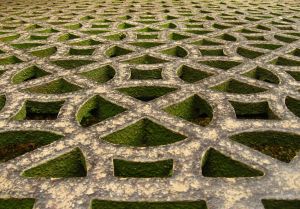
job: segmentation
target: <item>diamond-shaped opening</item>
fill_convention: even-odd
[[[182,65],[177,71],[177,75],[178,75],[180,79],[184,80],[185,82],[192,83],[196,82],[205,78],[209,77],[213,75],[212,73],[209,73],[195,69],[191,67],[184,65]]]
[[[296,81],[300,81],[300,71],[286,71],[289,75],[293,77]]]
[[[252,148],[272,157],[284,162],[288,163],[295,157],[297,153],[300,149],[300,136],[293,133],[281,132],[277,131],[273,131],[269,130],[271,131],[266,131],[246,132],[231,136],[230,139]]]
[[[242,47],[238,47],[237,49],[237,53],[242,56],[246,58],[253,59],[254,59],[264,54],[264,53],[252,50],[247,49]]]
[[[178,46],[171,48],[161,51],[161,53],[166,54],[172,56],[183,58],[187,56],[188,54],[188,52],[183,48],[179,46]]]
[[[130,78],[134,80],[139,80],[156,79],[162,79],[161,72],[162,74],[162,69],[156,69],[146,70],[142,70],[134,68],[132,68],[131,71],[131,76]]]
[[[279,57],[270,62],[273,64],[281,66],[289,66],[291,67],[300,66],[300,61],[296,60],[294,60],[282,57]]]
[[[177,41],[185,39],[190,38],[190,36],[188,36],[176,33],[172,33],[169,35],[169,39],[176,41]]]
[[[296,41],[299,39],[293,38],[291,38],[286,36],[278,35],[274,35],[274,38],[282,42],[289,43],[291,43]]]
[[[44,49],[33,51],[31,53],[32,55],[38,57],[45,58],[43,57],[48,57],[56,53],[57,52],[57,48],[55,47],[51,47],[49,48]]]
[[[213,116],[213,112],[212,108],[205,100],[201,98],[197,95],[194,95],[190,97],[181,102],[178,103],[170,106],[164,109],[168,113],[184,119],[191,122],[204,127],[208,125],[211,121]]]
[[[165,23],[167,24],[163,24],[159,27],[163,28],[172,29],[178,28],[176,27],[178,26],[173,23]]]
[[[105,51],[107,52],[105,52],[106,56],[107,56],[111,58],[124,55],[134,52],[132,50],[126,49],[118,46],[114,46],[112,47]]]
[[[79,36],[73,34],[67,33],[68,34],[64,34],[58,37],[58,41],[67,41],[75,39],[80,38]]]
[[[0,65],[4,65],[15,64],[23,62],[23,61],[18,58],[15,56],[7,56],[9,57],[0,58]]]
[[[285,103],[286,105],[289,110],[297,116],[300,117],[300,100],[298,100],[288,96],[287,98],[286,96]]]
[[[92,55],[94,53],[95,49],[93,48],[86,49],[82,49],[70,48],[69,53],[71,55]]]
[[[54,64],[65,69],[71,69],[80,67],[86,65],[96,62],[92,60],[91,60],[75,59],[77,60],[72,59],[70,60],[60,60],[50,61]]]
[[[256,67],[256,68],[243,74],[245,76],[259,80],[264,81],[270,83],[279,84],[279,78],[274,74],[270,71],[260,67]]]
[[[85,72],[80,73],[80,75],[92,80],[93,80],[99,83],[104,83],[110,80],[115,76],[115,72],[114,68],[113,68],[109,65],[105,65],[105,66],[92,70]]]
[[[118,29],[126,29],[135,27],[137,26],[132,24],[126,23],[122,23],[118,25]]]
[[[12,78],[12,83],[17,84],[27,81],[42,77],[50,74],[50,73],[45,71],[41,69],[36,66],[31,66],[29,67],[24,69],[15,74]]]
[[[137,30],[139,32],[158,32],[159,30],[148,27],[145,27],[145,28]]]
[[[183,201],[169,202],[171,201],[165,202],[140,202],[142,201],[134,202],[115,201],[99,200],[92,200],[91,207],[91,209],[144,209],[142,208],[149,209],[207,209],[206,202],[202,200],[196,201]]]
[[[10,198],[6,199],[0,199],[0,209],[33,209],[33,207],[35,203],[35,199],[29,198]]]
[[[6,96],[4,95],[0,95],[0,111],[4,108],[6,101]]]
[[[137,34],[137,39],[158,39],[158,34]]]
[[[230,41],[234,42],[237,41],[237,38],[232,35],[225,33],[226,34],[221,34],[223,35],[216,37],[218,38],[226,41]]]
[[[44,131],[7,131],[5,132],[1,132],[0,137],[0,162],[4,162],[31,151],[36,149],[40,147],[51,143],[62,138],[64,136],[53,133]]]
[[[170,160],[164,160],[152,162],[142,162],[128,161],[119,159],[115,159],[113,160],[114,170],[114,176],[119,177],[141,178],[166,177],[170,177],[172,176],[173,168],[173,160],[169,159]]]
[[[104,120],[114,116],[126,110],[126,109],[113,103],[108,101],[101,97],[97,95],[96,95],[85,102],[78,111],[76,115],[76,119],[83,127],[87,127],[100,122]]]
[[[174,91],[178,89],[174,88],[159,86],[134,86],[136,87],[120,88],[117,90],[120,91],[120,92],[128,95],[142,101],[147,102],[155,99]]]
[[[86,39],[88,40],[84,40],[76,42],[71,43],[71,45],[80,46],[93,46],[101,44],[101,42],[93,40],[94,39]]]
[[[26,89],[24,90],[31,93],[50,94],[60,94],[67,93],[80,90],[82,88],[74,84],[70,83],[63,79],[58,79],[47,83],[32,87]]]
[[[145,119],[140,120],[132,125],[127,126],[125,128],[115,132],[102,138],[104,140],[111,143],[129,146],[142,147],[154,146],[165,145],[177,142],[182,140],[187,137],[174,132],[146,118]]]
[[[262,199],[262,203],[265,209],[298,209],[300,205],[300,200],[287,200],[269,199]]]
[[[222,43],[209,40],[210,39],[204,39],[197,41],[191,43],[195,45],[208,46],[216,46],[223,45]]]
[[[22,175],[26,177],[32,177],[37,178],[41,177],[48,178],[62,178],[81,177],[85,177],[87,174],[85,158],[80,149],[76,148],[70,152],[64,154],[35,167],[29,169],[24,171]]]
[[[234,101],[230,101],[230,102],[233,107],[237,118],[240,119],[278,119],[278,118],[272,111],[269,106],[268,102],[263,102],[247,103]]]
[[[205,61],[200,61],[199,63],[212,67],[224,70],[228,70],[241,64],[241,62],[233,61],[215,60],[209,60]]]
[[[251,177],[264,176],[263,172],[262,172],[251,167],[245,164],[231,158],[212,148],[210,148],[205,154],[202,161],[202,175],[206,177],[224,177],[228,178],[243,177]]]
[[[229,93],[246,94],[258,93],[266,91],[268,89],[266,89],[252,85],[241,82],[234,79],[230,79],[230,80],[224,82],[218,85],[211,88],[212,89],[217,91],[221,91]]]
[[[201,55],[204,56],[225,56],[223,49],[200,49]]]
[[[296,49],[291,52],[291,55],[295,56],[300,57],[300,49],[298,48]]]
[[[12,118],[15,120],[53,120],[57,119],[58,114],[60,110],[64,103],[64,101],[48,102],[43,102],[33,101],[27,100],[24,104],[20,111]]]
[[[139,57],[138,57],[123,61],[124,62],[131,64],[159,64],[163,63],[168,62],[168,61],[158,58],[148,55],[144,55]]]
[[[116,41],[120,41],[126,38],[126,35],[122,33],[116,33],[118,34],[114,34],[105,36],[103,37],[107,39],[107,40]]]
[[[129,44],[140,47],[145,48],[150,48],[158,46],[165,44],[166,43],[154,42],[131,42],[133,43],[129,43]]]
[[[19,49],[28,49],[40,46],[42,46],[45,44],[35,43],[19,43],[17,44],[12,44],[13,47]]]
[[[274,44],[269,44],[265,43],[263,44],[248,44],[251,46],[258,48],[271,50],[275,50],[281,47],[282,47],[282,45]]]

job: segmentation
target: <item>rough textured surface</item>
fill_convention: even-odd
[[[33,209],[86,209],[92,206],[92,200],[136,202],[152,202],[205,201],[208,209],[243,209],[284,208],[299,208],[300,190],[300,159],[299,154],[300,116],[300,55],[300,4],[298,0],[244,0],[207,0],[203,1],[183,0],[123,0],[117,1],[95,0],[0,0],[0,107],[4,106],[0,113],[0,131],[8,133],[12,131],[45,131],[65,136],[50,143],[38,142],[44,146],[38,148],[20,144],[9,147],[2,154],[12,152],[14,147],[25,149],[26,153],[11,159],[9,154],[0,165],[0,200],[13,205],[25,198],[35,199]],[[85,158],[86,175],[71,175],[80,177],[66,178],[22,177],[24,171],[42,165],[49,165],[49,160],[58,159],[75,149],[81,152],[80,158]],[[252,169],[263,172],[263,176],[239,177],[227,178],[221,172],[215,177],[202,176],[202,166],[206,154],[211,148],[223,155]],[[114,176],[113,159],[142,163],[173,160],[173,170],[171,177],[155,178],[123,178]],[[140,121],[151,121],[161,127],[134,131],[127,131],[124,136],[129,137],[134,136],[135,144],[142,144],[144,134],[160,139],[159,130],[171,130],[174,136],[187,136],[181,140],[171,139],[159,146],[154,142],[145,146],[136,147],[112,143],[101,139],[120,130],[124,130]],[[64,102],[55,120],[14,120],[15,115],[27,106],[28,102]],[[199,126],[198,115],[208,109],[205,101],[211,108],[212,119]],[[109,109],[109,104],[115,104],[123,110],[115,114],[102,115],[101,103],[106,103],[104,110]],[[85,110],[85,115],[90,122],[85,126],[80,125],[80,109]],[[235,141],[231,137],[244,132],[251,137]],[[184,108],[176,110],[176,115],[166,112],[169,106]],[[267,148],[251,142],[251,138],[269,144]],[[196,95],[205,102],[194,102],[187,100]],[[270,134],[266,138],[261,134],[256,138],[256,133],[264,131]],[[96,95],[107,102],[93,102]],[[252,111],[240,107],[241,103],[247,104]],[[272,136],[272,131],[277,132],[285,138]],[[7,140],[3,133],[0,144],[5,144]],[[289,134],[294,136],[289,145],[280,140],[290,141]],[[30,140],[17,138],[15,143]],[[117,141],[123,141],[122,134],[118,135]]]

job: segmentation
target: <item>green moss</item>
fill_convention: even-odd
[[[24,153],[29,152],[40,147],[51,143],[62,138],[63,136],[49,132],[41,131],[5,131],[7,132],[2,132],[0,135],[0,162],[4,162],[24,154]]]
[[[80,23],[77,23],[73,24],[65,25],[64,28],[74,30],[76,30],[82,27],[82,24]]]
[[[79,74],[87,78],[95,81],[99,83],[104,83],[110,80],[114,77],[115,73],[115,71],[111,66],[107,65],[93,70],[81,73]]]
[[[225,56],[224,51],[223,53],[223,49],[200,49],[201,55],[204,56]]]
[[[26,68],[20,71],[12,77],[12,83],[17,84],[30,80],[42,77],[51,74],[35,66],[31,66],[31,67]]]
[[[126,38],[126,35],[122,33],[116,33],[118,34],[114,34],[105,36],[103,37],[105,38],[112,41],[120,41]]]
[[[54,64],[65,69],[71,69],[80,67],[86,65],[96,62],[92,60],[85,60],[79,59],[77,60],[62,60],[50,61]]]
[[[247,40],[258,41],[266,41],[265,37],[264,36],[252,35],[250,36],[244,36]]]
[[[64,34],[58,37],[58,41],[67,41],[79,38],[79,36],[73,34],[67,33],[68,34]]]
[[[300,61],[290,59],[282,57],[278,57],[278,58],[270,62],[273,64],[281,66],[292,66],[290,67],[296,66],[300,66]]]
[[[260,67],[256,67],[256,68],[250,71],[243,74],[244,75],[248,77],[263,81],[270,83],[279,84],[279,78],[270,71]]]
[[[102,44],[101,42],[93,40],[94,39],[86,39],[88,40],[78,41],[80,42],[75,42],[71,43],[71,45],[80,46],[93,46],[97,45]]]
[[[300,81],[300,71],[286,71],[287,73],[293,77],[296,81]]]
[[[179,18],[174,16],[168,15],[164,18],[167,20],[172,20],[177,19]]]
[[[29,49],[35,47],[42,46],[45,44],[35,43],[21,43],[19,44],[12,44],[13,47],[19,49]]]
[[[158,39],[158,34],[137,34],[137,39]]]
[[[142,55],[144,56],[134,58],[127,60],[123,61],[123,62],[131,64],[158,64],[168,62],[168,61],[158,58],[150,56],[151,55]]]
[[[78,111],[76,117],[77,121],[84,127],[87,127],[100,122],[106,119],[114,116],[126,110],[122,107],[108,101],[99,96],[95,96],[86,101]]]
[[[92,24],[92,27],[90,28],[108,28],[111,26],[107,24],[100,24],[102,25],[96,24]]]
[[[38,33],[44,33],[48,34],[55,33],[59,32],[59,31],[52,28],[47,28],[47,29],[36,31]]]
[[[32,93],[49,94],[58,94],[67,93],[80,90],[82,88],[74,84],[72,84],[63,79],[59,79],[57,80],[51,81],[51,82],[36,86],[25,89],[25,91]]]
[[[62,155],[45,163],[29,169],[24,171],[22,175],[26,177],[35,177],[56,178],[60,178],[81,177],[85,177],[87,174],[85,159],[80,149],[76,148],[70,152]]]
[[[143,147],[164,145],[174,143],[182,140],[186,138],[186,137],[180,134],[174,132],[158,124],[157,124],[150,120],[145,118],[137,122],[111,134],[101,138],[109,142],[114,144],[118,144],[128,146]]]
[[[263,203],[265,209],[299,209],[300,205],[300,200],[285,200],[267,199],[262,199],[262,203]]]
[[[118,91],[119,91],[130,96],[145,102],[150,101],[157,98],[176,90],[176,88],[165,87],[159,86],[135,86],[137,87],[119,88]]]
[[[127,161],[118,159],[114,159],[113,161],[114,169],[114,176],[119,177],[143,178],[164,177],[168,177],[172,176],[173,168],[173,160],[166,160],[151,162],[139,162]]]
[[[291,161],[296,155],[296,154],[300,149],[300,135],[298,135],[291,133],[275,131],[259,131],[255,132],[246,132],[231,136],[230,139],[245,145],[249,147],[259,151],[263,153],[279,160],[287,163]]]
[[[0,95],[0,111],[4,108],[6,101],[6,96],[4,95]]]
[[[278,119],[278,118],[272,111],[269,107],[269,106],[268,102],[247,103],[232,101],[230,101],[230,102],[233,107],[235,111],[236,117],[239,119]]]
[[[160,25],[161,28],[172,29],[178,28],[176,27],[178,26],[172,23],[168,23]]]
[[[227,60],[229,61],[217,60],[209,60],[207,61],[200,61],[199,63],[212,67],[217,68],[224,70],[228,70],[241,64],[241,62],[233,61]]]
[[[127,23],[122,23],[118,25],[118,29],[126,29],[136,27],[135,25]]]
[[[53,120],[57,119],[57,116],[60,110],[60,109],[64,103],[64,101],[50,102],[44,102],[30,101],[26,101],[22,108],[13,118],[15,120]]]
[[[249,34],[260,33],[258,32],[253,30],[242,28],[244,29],[242,29],[238,32],[243,33]]]
[[[232,79],[231,79],[227,81],[211,88],[212,89],[217,91],[221,91],[229,93],[246,94],[250,94],[263,92],[267,90],[268,89],[266,89],[248,84]]]
[[[8,199],[0,199],[0,209],[32,209],[34,205],[35,201],[35,199],[27,198],[19,199],[15,198],[12,198]]]
[[[165,43],[155,42],[131,42],[133,43],[129,43],[129,44],[140,47],[145,48],[150,48],[162,45]]]
[[[288,96],[289,97],[286,97],[285,103],[288,109],[292,112],[297,116],[300,117],[300,100],[297,100],[293,98]]]
[[[131,76],[130,78],[135,80],[139,80],[156,79],[162,79],[161,73],[162,71],[162,69],[145,70],[141,70],[137,69],[133,68],[135,69],[131,69]]]
[[[201,126],[205,126],[209,125],[209,124],[212,119],[213,115],[213,111],[211,106],[204,100],[197,95],[194,95],[190,97],[179,103],[170,106],[164,109],[168,113],[184,119],[191,122]]]
[[[97,35],[109,32],[108,30],[84,30],[80,32],[90,35]]]
[[[184,35],[176,33],[172,33],[169,35],[169,39],[172,40],[177,41],[189,38],[191,37]]]
[[[188,54],[188,52],[183,48],[179,46],[178,46],[171,48],[161,51],[161,53],[166,54],[172,56],[183,58],[187,56]]]
[[[296,41],[299,39],[292,38],[285,36],[278,35],[274,35],[274,38],[280,41],[287,43],[291,43]]]
[[[217,29],[222,29],[220,30],[231,28],[231,26],[224,25],[222,24],[214,23],[212,26]]]
[[[218,42],[212,41],[208,39],[204,39],[194,42],[191,43],[195,45],[210,46],[216,46],[223,45],[223,44]]]
[[[204,28],[203,24],[186,24],[186,27],[189,28]]]
[[[114,46],[110,48],[105,52],[106,56],[107,56],[111,58],[124,55],[134,52],[131,50],[129,50],[118,46]]]
[[[169,202],[119,202],[113,201],[97,200],[93,200],[92,203],[92,209],[207,209],[207,207],[205,201],[199,200],[201,201],[195,201]]]
[[[56,53],[57,52],[57,48],[55,47],[51,47],[49,48],[43,49],[35,51],[32,51],[31,54],[38,57],[45,58],[43,57],[48,57]]]
[[[86,49],[82,49],[70,48],[69,53],[71,55],[92,55],[94,53],[95,49],[93,48]]]
[[[282,45],[274,44],[270,44],[264,43],[266,44],[250,44],[250,46],[251,46],[264,49],[275,50],[281,47],[282,47]]]
[[[24,62],[15,56],[7,56],[9,57],[0,58],[0,65],[4,65],[15,64],[17,64],[22,62]]]
[[[247,165],[233,159],[229,157],[224,155],[218,151],[212,148],[210,148],[206,153],[203,159],[202,164],[202,175],[206,177],[225,177],[229,178],[240,177],[252,177],[263,176],[263,172],[260,171],[252,168]]]
[[[49,36],[41,36],[35,35],[31,35],[29,39],[32,40],[47,40]]]
[[[179,77],[180,78],[186,82],[191,83],[193,83],[203,79],[209,77],[213,74],[198,70],[185,65],[183,65],[177,70],[177,74]]]
[[[231,41],[233,42],[238,41],[236,40],[238,39],[233,36],[229,34],[225,33],[226,34],[222,34],[222,35],[217,37],[217,38],[227,41]]]
[[[139,32],[144,32],[142,33],[147,32],[158,32],[159,30],[148,27],[145,27],[145,28],[137,30]]]
[[[246,58],[253,59],[254,59],[264,54],[265,53],[260,52],[247,49],[242,47],[238,47],[237,49],[237,53],[242,56]]]
[[[290,53],[293,55],[294,56],[300,57],[300,49],[298,48],[294,50]]]
[[[12,35],[3,37],[0,38],[0,41],[4,42],[8,42],[18,39],[20,36],[20,34],[14,34],[16,35]]]

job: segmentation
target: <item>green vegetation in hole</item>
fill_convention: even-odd
[[[41,36],[35,35],[31,35],[29,39],[32,40],[47,40],[49,36]]]
[[[190,36],[188,36],[176,33],[173,33],[169,34],[169,39],[172,40],[177,41],[185,39],[190,38]]]
[[[132,18],[132,17],[128,15],[126,15],[118,17],[118,19],[123,20],[128,20]]]
[[[82,49],[70,48],[69,53],[71,55],[92,55],[94,53],[95,49],[93,48],[86,49]]]
[[[122,93],[126,94],[139,100],[147,102],[162,96],[176,90],[176,88],[165,87],[161,86],[138,86],[134,87],[122,88],[117,89]]]
[[[79,38],[79,36],[73,34],[67,33],[68,34],[64,34],[58,37],[58,41],[67,41]]]
[[[224,25],[222,24],[214,23],[212,26],[217,29],[222,29],[220,30],[231,28],[231,26]]]
[[[31,177],[60,178],[83,177],[85,177],[87,174],[85,158],[79,148],[76,148],[70,152],[62,155],[45,163],[29,169],[24,171],[22,175],[26,177]]]
[[[161,53],[166,54],[172,56],[183,58],[187,56],[188,54],[188,52],[183,48],[179,46],[178,46],[171,48],[161,51]]]
[[[191,122],[201,126],[208,126],[211,121],[213,116],[213,112],[212,108],[205,100],[201,98],[197,95],[194,95],[190,97],[179,103],[170,106],[164,109],[168,113],[184,119]]]
[[[81,41],[77,42],[74,42],[69,45],[82,46],[93,46],[97,45],[102,44],[101,42],[93,40],[94,39],[89,39]]]
[[[129,44],[140,47],[145,48],[150,48],[162,45],[165,43],[157,42],[131,42],[133,43],[129,43]]]
[[[144,56],[133,58],[128,60],[122,61],[130,64],[158,64],[168,62],[168,61],[158,58],[150,56],[151,55],[142,55]]]
[[[114,116],[126,110],[122,107],[108,101],[97,95],[91,98],[83,104],[81,108],[79,109],[77,114],[76,117],[77,121],[84,127],[87,127],[100,122],[106,119]]]
[[[22,108],[21,109],[13,118],[15,120],[53,120],[57,119],[57,116],[60,110],[60,109],[64,103],[64,101],[48,102],[27,101],[26,101]]]
[[[126,38],[126,35],[122,33],[117,33],[119,34],[115,34],[104,36],[104,38],[106,38],[107,40],[116,41],[120,41]]]
[[[134,68],[132,69],[131,70],[131,76],[130,78],[134,80],[139,80],[156,79],[162,79],[161,72],[162,74],[162,69],[143,70],[138,69]]]
[[[61,78],[61,79],[56,80],[52,81],[51,82],[36,86],[25,89],[25,91],[32,93],[49,94],[60,94],[72,92],[77,91],[81,89],[82,88],[74,84],[72,84]]]
[[[224,70],[228,70],[241,64],[241,62],[233,61],[227,60],[229,61],[219,60],[209,60],[207,61],[200,61],[199,63],[212,67],[217,68]]]
[[[36,31],[38,33],[47,33],[45,34],[51,33],[55,33],[59,32],[59,31],[52,28],[47,28],[47,29]]]
[[[17,84],[30,80],[42,77],[51,74],[35,66],[31,66],[31,67],[26,68],[15,74],[12,78],[12,83]]]
[[[28,30],[32,30],[41,28],[43,27],[37,24],[32,24],[28,26],[24,29]]]
[[[137,39],[158,39],[158,34],[137,34]]]
[[[273,64],[281,66],[292,66],[290,67],[300,66],[300,61],[290,59],[282,57],[278,57],[278,58],[270,62]]]
[[[92,24],[92,27],[90,28],[108,28],[111,26],[107,24],[100,24],[102,25],[96,24]]]
[[[227,41],[231,41],[233,42],[238,41],[236,40],[238,39],[233,36],[229,34],[225,33],[226,34],[222,34],[222,35],[217,37],[217,38]]]
[[[160,25],[161,28],[174,29],[178,27],[173,23],[168,23]]]
[[[274,74],[270,71],[260,67],[256,67],[256,68],[243,74],[245,76],[259,80],[264,81],[270,83],[279,84],[279,78]]]
[[[266,40],[264,36],[260,36],[254,35],[256,36],[244,36],[247,40],[260,41],[266,41]]]
[[[284,162],[289,163],[296,155],[296,154],[300,149],[300,135],[298,135],[291,133],[275,131],[259,131],[255,132],[246,132],[231,136],[230,139],[234,141],[238,142],[272,157]]]
[[[214,46],[223,45],[222,43],[209,40],[210,39],[204,39],[194,42],[191,43],[195,45],[210,46]]]
[[[62,60],[50,61],[54,64],[65,69],[71,69],[80,67],[86,65],[96,62],[92,60],[83,60],[77,59],[79,60]]]
[[[296,41],[299,39],[292,38],[285,36],[278,35],[274,35],[274,38],[280,41],[287,43],[291,43]]]
[[[177,17],[169,15],[168,15],[164,18],[167,20],[179,19]]]
[[[295,56],[300,57],[300,49],[298,48],[294,50],[290,53]]]
[[[40,147],[51,143],[62,138],[64,136],[53,133],[44,131],[9,131],[5,132],[1,132],[0,137],[0,162],[4,162],[24,154],[24,153],[29,152]]]
[[[186,30],[186,32],[195,34],[200,35],[202,35],[207,34],[213,32],[209,30]]]
[[[15,34],[17,35],[13,35],[2,37],[1,36],[0,41],[4,42],[8,42],[18,39],[20,36],[20,34]]]
[[[159,30],[148,27],[145,27],[145,28],[137,30],[139,32],[144,32],[142,33],[147,32],[158,32]]]
[[[5,95],[0,95],[0,111],[4,108],[6,101],[6,99]]]
[[[114,46],[105,51],[105,55],[111,58],[124,55],[134,52],[132,50],[126,49],[118,46]]]
[[[263,172],[260,171],[250,167],[247,165],[231,158],[212,148],[210,148],[205,154],[202,161],[202,175],[206,177],[224,177],[228,178],[243,177],[251,177],[264,176]]]
[[[47,57],[48,57],[56,53],[57,52],[57,48],[55,47],[52,47],[44,49],[33,51],[30,53],[35,56],[42,58]]]
[[[262,199],[262,203],[263,203],[265,209],[299,209],[300,205],[300,200],[285,200],[267,199]]]
[[[212,89],[217,91],[221,91],[229,93],[246,94],[250,94],[263,92],[267,90],[268,89],[266,89],[248,84],[238,81],[234,79],[231,79],[227,81],[211,88]]]
[[[242,56],[246,58],[253,59],[254,59],[264,54],[264,53],[256,51],[250,50],[246,48],[240,47],[237,48],[237,53]]]
[[[223,53],[223,49],[200,49],[201,55],[204,56],[225,56],[224,51]]]
[[[177,70],[177,74],[179,77],[181,79],[189,83],[193,83],[208,77],[212,75],[214,75],[213,74],[198,70],[185,65],[183,65]]]
[[[275,50],[281,47],[282,47],[282,45],[274,44],[269,44],[266,43],[262,44],[251,44],[249,45],[255,47],[259,48],[271,50]]]
[[[242,28],[244,29],[242,29],[238,32],[249,34],[260,33],[258,32],[253,30]]]
[[[136,27],[135,25],[127,23],[122,23],[118,25],[118,29],[126,29]]]
[[[169,159],[170,160],[164,160],[152,162],[140,162],[128,161],[119,159],[115,159],[113,160],[114,170],[114,176],[119,177],[141,178],[166,177],[170,177],[172,176],[173,168],[173,160]]]
[[[234,101],[230,101],[230,102],[233,107],[237,118],[240,119],[278,119],[278,118],[272,111],[269,106],[268,102],[262,102],[250,103],[246,103]]]
[[[81,75],[87,78],[95,81],[99,83],[104,83],[110,80],[114,77],[115,73],[115,69],[108,65],[89,71],[80,73],[80,75]]]
[[[186,27],[189,28],[204,28],[203,24],[186,24]]]
[[[7,56],[9,57],[0,58],[0,65],[4,65],[15,64],[20,63],[23,61],[21,60],[15,56]]]
[[[4,54],[5,52],[1,50],[0,49],[0,54]]]
[[[37,43],[21,43],[19,44],[12,44],[13,47],[19,49],[27,49],[40,46],[42,46],[45,44]]]
[[[76,30],[82,27],[82,24],[78,23],[74,23],[76,24],[65,25],[64,28],[74,30]]]
[[[292,33],[285,33],[288,35],[299,37],[300,37],[300,33],[296,33],[294,32]]]
[[[85,16],[79,19],[82,20],[87,20],[96,19],[93,17],[88,15],[86,16]]]
[[[286,97],[285,103],[288,109],[292,112],[297,116],[300,117],[300,100],[298,100],[288,96],[289,97]]]
[[[198,201],[191,201],[171,202],[123,202],[100,200],[93,200],[91,206],[92,209],[207,209],[206,203],[202,200]]]
[[[96,35],[109,32],[108,30],[84,30],[80,32],[91,35]]]
[[[256,28],[261,30],[270,31],[271,31],[271,28],[261,25],[257,25]]]
[[[111,134],[101,138],[111,143],[116,144],[139,147],[156,146],[170,144],[185,139],[186,137],[180,134],[174,132],[146,118],[137,122]]]
[[[35,199],[27,198],[20,199],[16,198],[11,198],[7,199],[0,199],[0,209],[32,209],[34,205],[35,201]]]
[[[293,77],[296,81],[300,81],[300,71],[286,71],[287,73]]]

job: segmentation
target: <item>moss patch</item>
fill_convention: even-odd
[[[282,45],[274,44],[269,44],[266,43],[262,44],[251,44],[249,45],[257,48],[259,48],[271,50],[275,50],[281,47],[282,47]]]
[[[274,74],[270,71],[260,67],[256,67],[256,68],[243,74],[244,75],[248,77],[263,81],[270,83],[279,84],[279,78]]]
[[[267,199],[262,199],[262,203],[263,203],[265,209],[299,209],[300,205],[300,200],[285,200]]]
[[[80,41],[71,43],[71,45],[82,46],[93,46],[97,45],[102,44],[101,42],[93,40],[94,39],[88,39],[86,40]]]
[[[164,177],[168,177],[172,176],[173,168],[173,160],[165,160],[153,162],[139,162],[127,161],[118,159],[114,159],[113,161],[114,169],[114,176],[119,177],[143,178]]]
[[[80,67],[86,65],[96,62],[92,60],[57,60],[55,61],[50,61],[54,64],[65,69],[71,69]]]
[[[0,199],[0,209],[32,209],[34,205],[35,201],[35,199],[28,198],[20,199],[15,198],[12,198],[8,199]]]
[[[209,77],[213,74],[198,70],[185,65],[183,65],[177,70],[177,74],[179,77],[180,78],[186,82],[191,83],[193,83],[203,79]]]
[[[2,37],[0,39],[1,42],[8,42],[18,39],[20,36],[20,34],[16,34],[14,35],[13,35]]]
[[[134,68],[132,69],[131,70],[131,76],[130,78],[134,80],[139,80],[156,79],[162,79],[161,72],[162,74],[162,69],[143,70],[139,70],[139,69]]]
[[[297,100],[293,98],[288,96],[289,97],[286,97],[285,103],[288,109],[292,112],[297,116],[300,117],[300,100]]]
[[[278,35],[274,35],[274,38],[280,41],[287,43],[291,43],[296,41],[299,39],[292,38],[285,36]]]
[[[101,67],[93,70],[81,73],[79,74],[87,78],[95,81],[99,83],[104,83],[110,80],[114,77],[115,73],[115,69],[108,65]]]
[[[31,151],[40,147],[51,143],[62,138],[62,135],[55,134],[50,132],[40,131],[8,131],[6,132],[2,132],[0,135],[0,162],[4,162]]]
[[[236,38],[232,35],[225,33],[226,34],[221,34],[223,35],[216,37],[218,38],[226,41],[230,41],[234,42],[237,41],[237,38]]]
[[[35,177],[56,178],[60,178],[81,177],[85,177],[87,174],[85,159],[80,149],[78,148],[77,148],[72,151],[68,153],[62,155],[45,163],[33,168],[27,169],[29,170],[24,171],[22,175],[26,177]]]
[[[45,44],[35,43],[21,43],[19,44],[12,44],[13,47],[19,49],[28,49],[40,46],[42,46]]]
[[[158,39],[158,34],[137,34],[137,39]]]
[[[4,108],[6,101],[6,99],[5,95],[0,95],[0,111]]]
[[[285,132],[271,131],[260,131],[256,132],[246,132],[239,134],[231,136],[230,139],[231,139],[252,148],[272,157],[284,162],[288,163],[296,156],[296,152],[300,150],[300,135]]]
[[[231,61],[227,60],[229,61],[217,60],[209,60],[207,61],[200,61],[199,63],[212,67],[224,70],[228,70],[241,64],[241,62],[233,61]]]
[[[178,46],[171,48],[161,51],[161,53],[166,54],[172,56],[183,58],[187,56],[188,54],[188,52],[183,48],[179,46]]]
[[[57,52],[57,48],[55,47],[52,47],[44,49],[33,51],[31,53],[32,55],[43,58],[46,57],[48,57],[56,53]]]
[[[225,177],[229,178],[240,177],[251,177],[262,176],[263,172],[260,171],[252,168],[247,165],[233,159],[229,157],[224,155],[218,151],[212,148],[210,148],[206,153],[202,162],[202,175],[206,177]]]
[[[10,57],[5,57],[0,59],[0,65],[4,65],[15,64],[23,62],[23,61],[18,58],[15,56],[8,56]]]
[[[282,57],[278,57],[278,58],[270,62],[273,64],[281,66],[292,66],[290,67],[300,66],[300,61],[290,59]]]
[[[287,73],[293,77],[296,81],[300,81],[300,71],[286,71]]]
[[[140,47],[145,48],[150,48],[162,45],[165,43],[155,42],[131,42],[133,43],[129,43],[129,44]]]
[[[211,106],[204,100],[197,95],[194,95],[179,103],[170,106],[164,109],[168,113],[184,119],[191,122],[201,126],[207,126],[210,122],[212,119],[213,115],[213,111]]]
[[[223,49],[200,49],[201,55],[204,56],[225,56],[224,51],[223,53]]]
[[[174,132],[158,124],[157,124],[150,120],[145,118],[137,122],[132,125],[130,125],[123,129],[115,132],[109,135],[102,138],[102,139],[111,143],[129,146],[143,147],[164,145],[174,143],[182,140],[186,138],[186,137],[180,134]]]
[[[86,102],[83,105],[78,111],[76,117],[77,121],[84,127],[87,127],[97,123],[106,119],[114,116],[126,110],[122,107],[108,101],[99,96],[95,96],[91,98]]]
[[[127,60],[123,61],[123,62],[131,64],[158,64],[168,62],[168,61],[158,58],[148,55],[143,55],[143,56]]]
[[[122,23],[118,25],[118,29],[126,29],[136,27],[135,25],[127,23]]]
[[[145,102],[150,101],[157,98],[176,90],[176,88],[165,87],[159,86],[138,86],[134,87],[122,88],[116,89],[119,91],[130,96]]]
[[[190,36],[188,36],[176,33],[172,33],[169,35],[169,39],[172,40],[177,41],[185,39],[190,38]]]
[[[197,41],[191,43],[195,45],[208,46],[216,46],[223,45],[222,43],[209,40],[210,39],[204,39]]]
[[[111,58],[124,55],[134,52],[132,50],[126,49],[118,46],[114,46],[110,48],[105,52],[105,55]]]
[[[51,74],[35,66],[31,66],[31,67],[26,68],[22,70],[16,74],[12,77],[12,83],[17,84],[27,81],[42,77]]]
[[[71,55],[91,55],[93,54],[95,50],[94,48],[86,49],[82,49],[70,48],[69,53]]]
[[[253,59],[254,59],[264,54],[265,53],[260,52],[247,49],[242,47],[238,47],[237,49],[237,53],[242,56],[246,58]]]
[[[122,33],[116,33],[118,34],[114,34],[105,36],[103,37],[105,38],[112,41],[120,41],[126,38],[126,35]]]

